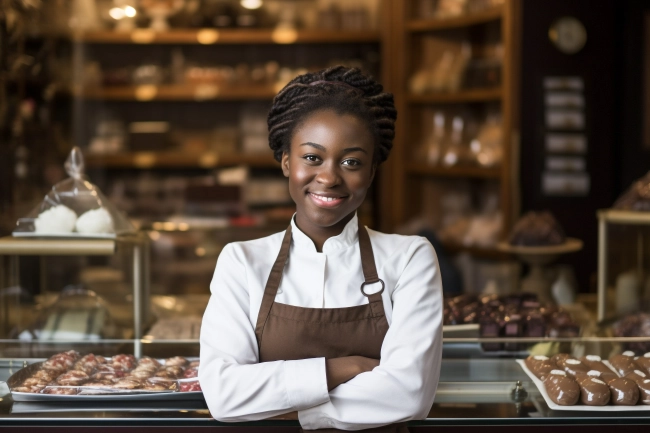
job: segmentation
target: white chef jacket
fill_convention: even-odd
[[[284,232],[255,240],[228,244],[219,256],[211,286],[211,296],[202,321],[199,378],[208,407],[213,417],[226,422],[258,420],[298,410],[299,422],[305,430],[325,428],[357,430],[426,417],[432,405],[439,378],[442,344],[442,286],[436,254],[430,243],[423,237],[386,234],[368,229],[379,277],[386,283],[382,296],[385,313],[390,326],[382,345],[380,365],[371,371],[363,373],[327,392],[325,358],[267,362],[259,363],[255,327],[267,279],[280,248]],[[356,306],[369,303],[359,289],[364,280],[358,242],[358,224],[356,214],[340,235],[328,239],[319,253],[309,237],[299,230],[292,217],[292,240],[289,256],[275,302],[309,308],[336,308]],[[366,286],[367,294],[381,289],[380,283]]]

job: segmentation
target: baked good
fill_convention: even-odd
[[[200,384],[198,380],[194,381],[187,381],[179,382],[179,390],[182,392],[189,392],[200,391],[202,390]]]
[[[76,388],[62,387],[46,387],[42,392],[43,394],[62,395],[77,395],[78,393],[78,389]]]
[[[577,382],[580,388],[580,399],[581,403],[591,406],[603,406],[609,403],[610,399],[610,390],[606,383],[599,378],[586,374],[577,379]]]
[[[36,233],[47,234],[65,234],[73,232],[77,219],[77,214],[71,209],[64,205],[56,205],[40,213],[34,221],[34,230]]]
[[[76,386],[80,385],[89,380],[89,376],[85,372],[78,370],[72,370],[60,375],[56,380],[56,384],[64,386]]]
[[[532,355],[526,358],[525,363],[529,370],[537,377],[541,380],[544,380],[547,375],[553,370],[557,368],[556,364],[550,361],[548,357],[541,355]]]
[[[650,374],[650,352],[646,352],[643,356],[635,358],[635,363],[639,368],[642,371],[647,374]]]
[[[569,375],[573,377],[579,372],[587,373],[589,370],[589,368],[579,360],[574,358],[564,358],[566,359],[561,359],[556,363],[558,368],[563,370]]]
[[[617,373],[621,376],[625,376],[639,368],[634,361],[634,353],[630,351],[627,351],[617,355],[612,356],[609,360],[610,363]]]
[[[605,373],[613,373],[612,370],[603,363],[601,357],[596,355],[587,355],[579,358],[582,362],[584,364],[590,369],[588,370],[594,370]]]
[[[576,404],[580,397],[581,392],[578,383],[572,378],[568,377],[563,370],[553,370],[546,378],[543,382],[548,395],[551,400],[558,405],[569,406]]]
[[[86,211],[78,217],[74,226],[77,232],[87,234],[91,234],[98,233],[102,234],[107,233],[114,233],[113,219],[105,207],[101,207],[96,209]]]
[[[635,382],[628,378],[618,377],[607,382],[611,395],[611,402],[615,405],[636,405],[639,399],[639,395],[640,393],[639,388]]]
[[[188,362],[186,358],[179,356],[175,356],[177,357],[172,357],[165,360],[164,365],[167,366],[178,366],[183,367],[188,364]]]
[[[639,370],[636,370],[627,374],[625,377],[634,381],[639,389],[639,401],[643,404],[650,405],[650,380],[646,374]]]
[[[519,219],[513,228],[509,241],[510,245],[525,246],[546,246],[563,244],[566,240],[564,231],[552,214],[547,211],[539,212],[529,211]]]

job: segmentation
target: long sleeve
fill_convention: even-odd
[[[203,317],[200,339],[201,348],[199,378],[208,407],[213,417],[222,421],[245,421],[262,419],[321,404],[329,400],[324,358],[258,363],[258,349],[250,314],[250,294],[248,290],[246,267],[241,253],[230,243],[224,249],[219,257],[211,286],[211,297]]]
[[[442,344],[442,286],[436,257],[432,246],[422,238],[417,238],[406,250],[397,253],[407,255],[407,262],[396,284],[391,300],[393,305],[392,322],[382,345],[380,365],[370,372],[361,374],[331,391],[329,401],[319,405],[299,411],[299,419],[304,429],[336,428],[346,430],[357,430],[426,417],[432,405],[439,378]]]

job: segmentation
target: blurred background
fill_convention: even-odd
[[[448,306],[448,324],[478,322],[459,311],[483,295],[501,297],[528,291],[542,301],[558,305],[575,305],[594,322],[604,304],[622,293],[632,293],[633,307],[620,304],[610,314],[614,318],[637,312],[650,300],[649,258],[650,238],[642,216],[620,234],[599,231],[599,209],[648,210],[648,179],[639,188],[634,204],[614,206],[618,199],[650,169],[650,1],[507,0],[0,0],[0,236],[11,236],[17,221],[38,209],[50,188],[68,177],[63,164],[74,145],[82,149],[86,176],[146,239],[148,269],[142,334],[195,339],[217,257],[227,242],[257,238],[283,230],[295,210],[285,180],[268,147],[266,117],[273,96],[294,76],[334,65],[356,66],[379,80],[394,95],[398,111],[396,142],[358,216],[375,230],[426,236],[435,246],[441,262],[445,294],[461,303]],[[6,251],[3,266],[4,335],[15,339],[28,330],[45,329],[56,305],[78,305],[75,296],[109,314],[112,321],[102,336],[133,336],[118,329],[134,322],[133,312],[124,315],[123,302],[133,302],[133,253],[126,246],[110,257],[25,255],[14,261]],[[516,246],[554,246],[560,250],[516,251]],[[599,240],[610,238],[599,263]],[[537,220],[529,212],[547,211]]]

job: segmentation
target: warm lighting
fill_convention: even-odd
[[[195,251],[195,254],[200,257],[201,257],[205,256],[206,252],[206,250],[202,247],[197,247]]]
[[[135,8],[131,6],[127,6],[124,8],[124,12],[126,16],[131,18],[136,16],[136,12],[137,13]]]
[[[153,229],[156,230],[164,230],[164,224],[161,222],[154,222],[152,225]]]
[[[109,9],[109,14],[114,20],[119,20],[123,19],[126,15],[125,10],[121,8],[117,7]]]
[[[262,5],[262,0],[241,0],[240,2],[241,6],[247,9],[251,9],[251,10],[260,8]]]
[[[172,231],[176,230],[176,224],[173,222],[164,222],[163,225],[164,230],[168,231]]]
[[[179,223],[178,226],[178,230],[181,231],[185,231],[189,230],[189,224],[187,223]]]
[[[151,231],[150,233],[149,231],[149,236],[152,241],[155,241],[159,240],[161,236],[159,232],[157,231]]]

